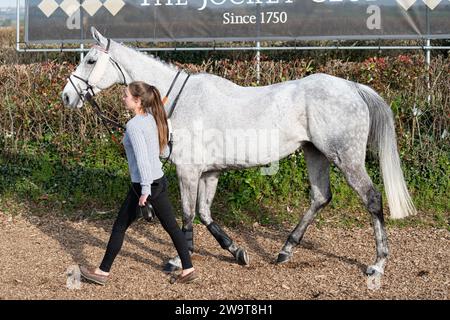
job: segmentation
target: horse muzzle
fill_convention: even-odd
[[[63,104],[65,107],[74,108],[80,108],[83,106],[83,102],[80,97],[72,88],[68,87],[66,87],[63,91],[61,97]]]

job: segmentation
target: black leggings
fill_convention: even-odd
[[[151,186],[151,195],[148,199],[155,210],[157,216],[166,232],[170,235],[181,261],[183,269],[191,268],[192,264],[186,240],[184,235],[177,224],[172,206],[168,197],[168,183],[167,179],[165,176],[153,182]],[[100,269],[105,272],[109,272],[115,258],[119,252],[122,246],[126,230],[137,217],[136,211],[139,201],[139,197],[141,193],[141,187],[139,183],[133,183],[114,223],[111,234],[104,257],[100,266]]]

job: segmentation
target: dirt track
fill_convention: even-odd
[[[348,230],[327,227],[322,229],[312,226],[306,234],[304,245],[298,248],[291,263],[281,266],[273,264],[277,254],[288,234],[288,230],[277,230],[261,227],[246,229],[226,229],[236,242],[246,247],[250,255],[251,264],[248,268],[237,265],[228,253],[222,250],[204,226],[195,225],[195,244],[197,253],[194,257],[194,264],[201,276],[201,281],[186,285],[169,285],[168,278],[161,270],[163,264],[175,251],[168,236],[159,224],[151,224],[141,221],[132,226],[126,236],[124,245],[113,267],[111,279],[105,287],[83,282],[80,290],[66,288],[66,268],[74,264],[97,264],[101,260],[113,221],[72,221],[61,218],[19,216],[13,219],[0,213],[0,299],[336,299],[449,299],[450,275],[450,235],[448,230],[424,228],[402,228],[388,229],[391,253],[381,289],[369,291],[364,273],[366,265],[373,262],[375,251],[371,227]]]

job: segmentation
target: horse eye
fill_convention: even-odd
[[[87,64],[91,65],[96,63],[96,61],[92,59],[89,59],[87,62]]]

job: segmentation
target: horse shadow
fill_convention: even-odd
[[[269,231],[265,230],[254,229],[250,232],[241,232],[245,245],[247,245],[251,253],[257,254],[263,261],[269,264],[278,266],[276,262],[278,252],[270,252],[255,239],[255,235],[262,238],[269,238],[278,242],[279,242],[281,248],[290,232],[284,232],[278,229],[274,231],[272,230]],[[350,258],[344,255],[338,255],[321,248],[321,245],[313,240],[307,240],[303,239],[297,247],[310,251],[315,255],[323,256],[326,259],[332,259],[349,265],[356,266],[364,275],[368,266],[353,258]],[[301,269],[306,266],[310,266],[312,262],[304,261],[297,261],[295,252],[292,260],[287,263],[288,267]],[[280,235],[279,239],[276,235]]]
[[[243,243],[237,243],[237,245],[241,245],[248,249],[249,255],[256,254],[265,263],[273,265],[277,265],[276,262],[277,256],[279,252],[273,252],[269,250],[257,240],[258,238],[271,240],[279,243],[279,248],[280,250],[287,239],[291,230],[280,226],[266,226],[262,229],[257,227],[245,227],[239,226],[234,233],[239,234],[241,239],[243,240]],[[321,248],[320,244],[316,242],[312,239],[308,240],[303,239],[297,247],[311,251],[315,254],[325,257],[327,259],[331,259],[342,262],[349,265],[356,266],[364,275],[368,266],[353,258],[350,258],[344,255],[338,255]],[[205,253],[223,261],[229,262],[234,261],[234,257],[222,255],[217,255],[205,252]],[[287,265],[291,267],[301,267],[309,265],[309,262],[305,261],[301,262],[294,262],[291,260]],[[262,208],[264,216],[270,215],[270,210],[266,208]],[[258,206],[257,202],[251,205]],[[227,208],[224,210],[228,210],[231,208]]]
[[[241,240],[243,241],[236,244],[245,248],[250,256],[250,260],[252,255],[257,255],[262,261],[264,263],[275,266],[279,266],[276,262],[278,252],[273,252],[266,249],[256,238],[264,238],[274,240],[280,243],[280,249],[289,233],[276,229],[270,228],[269,232],[265,226],[265,230],[245,227],[240,227],[233,231],[234,234],[239,234]],[[368,266],[353,258],[350,258],[344,255],[338,255],[321,248],[320,245],[312,240],[302,240],[297,248],[300,248],[308,250],[314,253],[314,255],[322,256],[326,259],[332,259],[349,265],[356,266],[364,275]],[[200,248],[195,250],[195,253],[201,256],[208,256],[223,262],[230,263],[236,263],[235,258],[231,254],[221,253],[214,253],[205,248]],[[301,270],[306,267],[311,267],[314,263],[310,261],[296,261],[294,253],[294,258],[286,264],[287,267]],[[253,265],[251,261],[249,266]],[[276,236],[280,234],[280,238]]]

